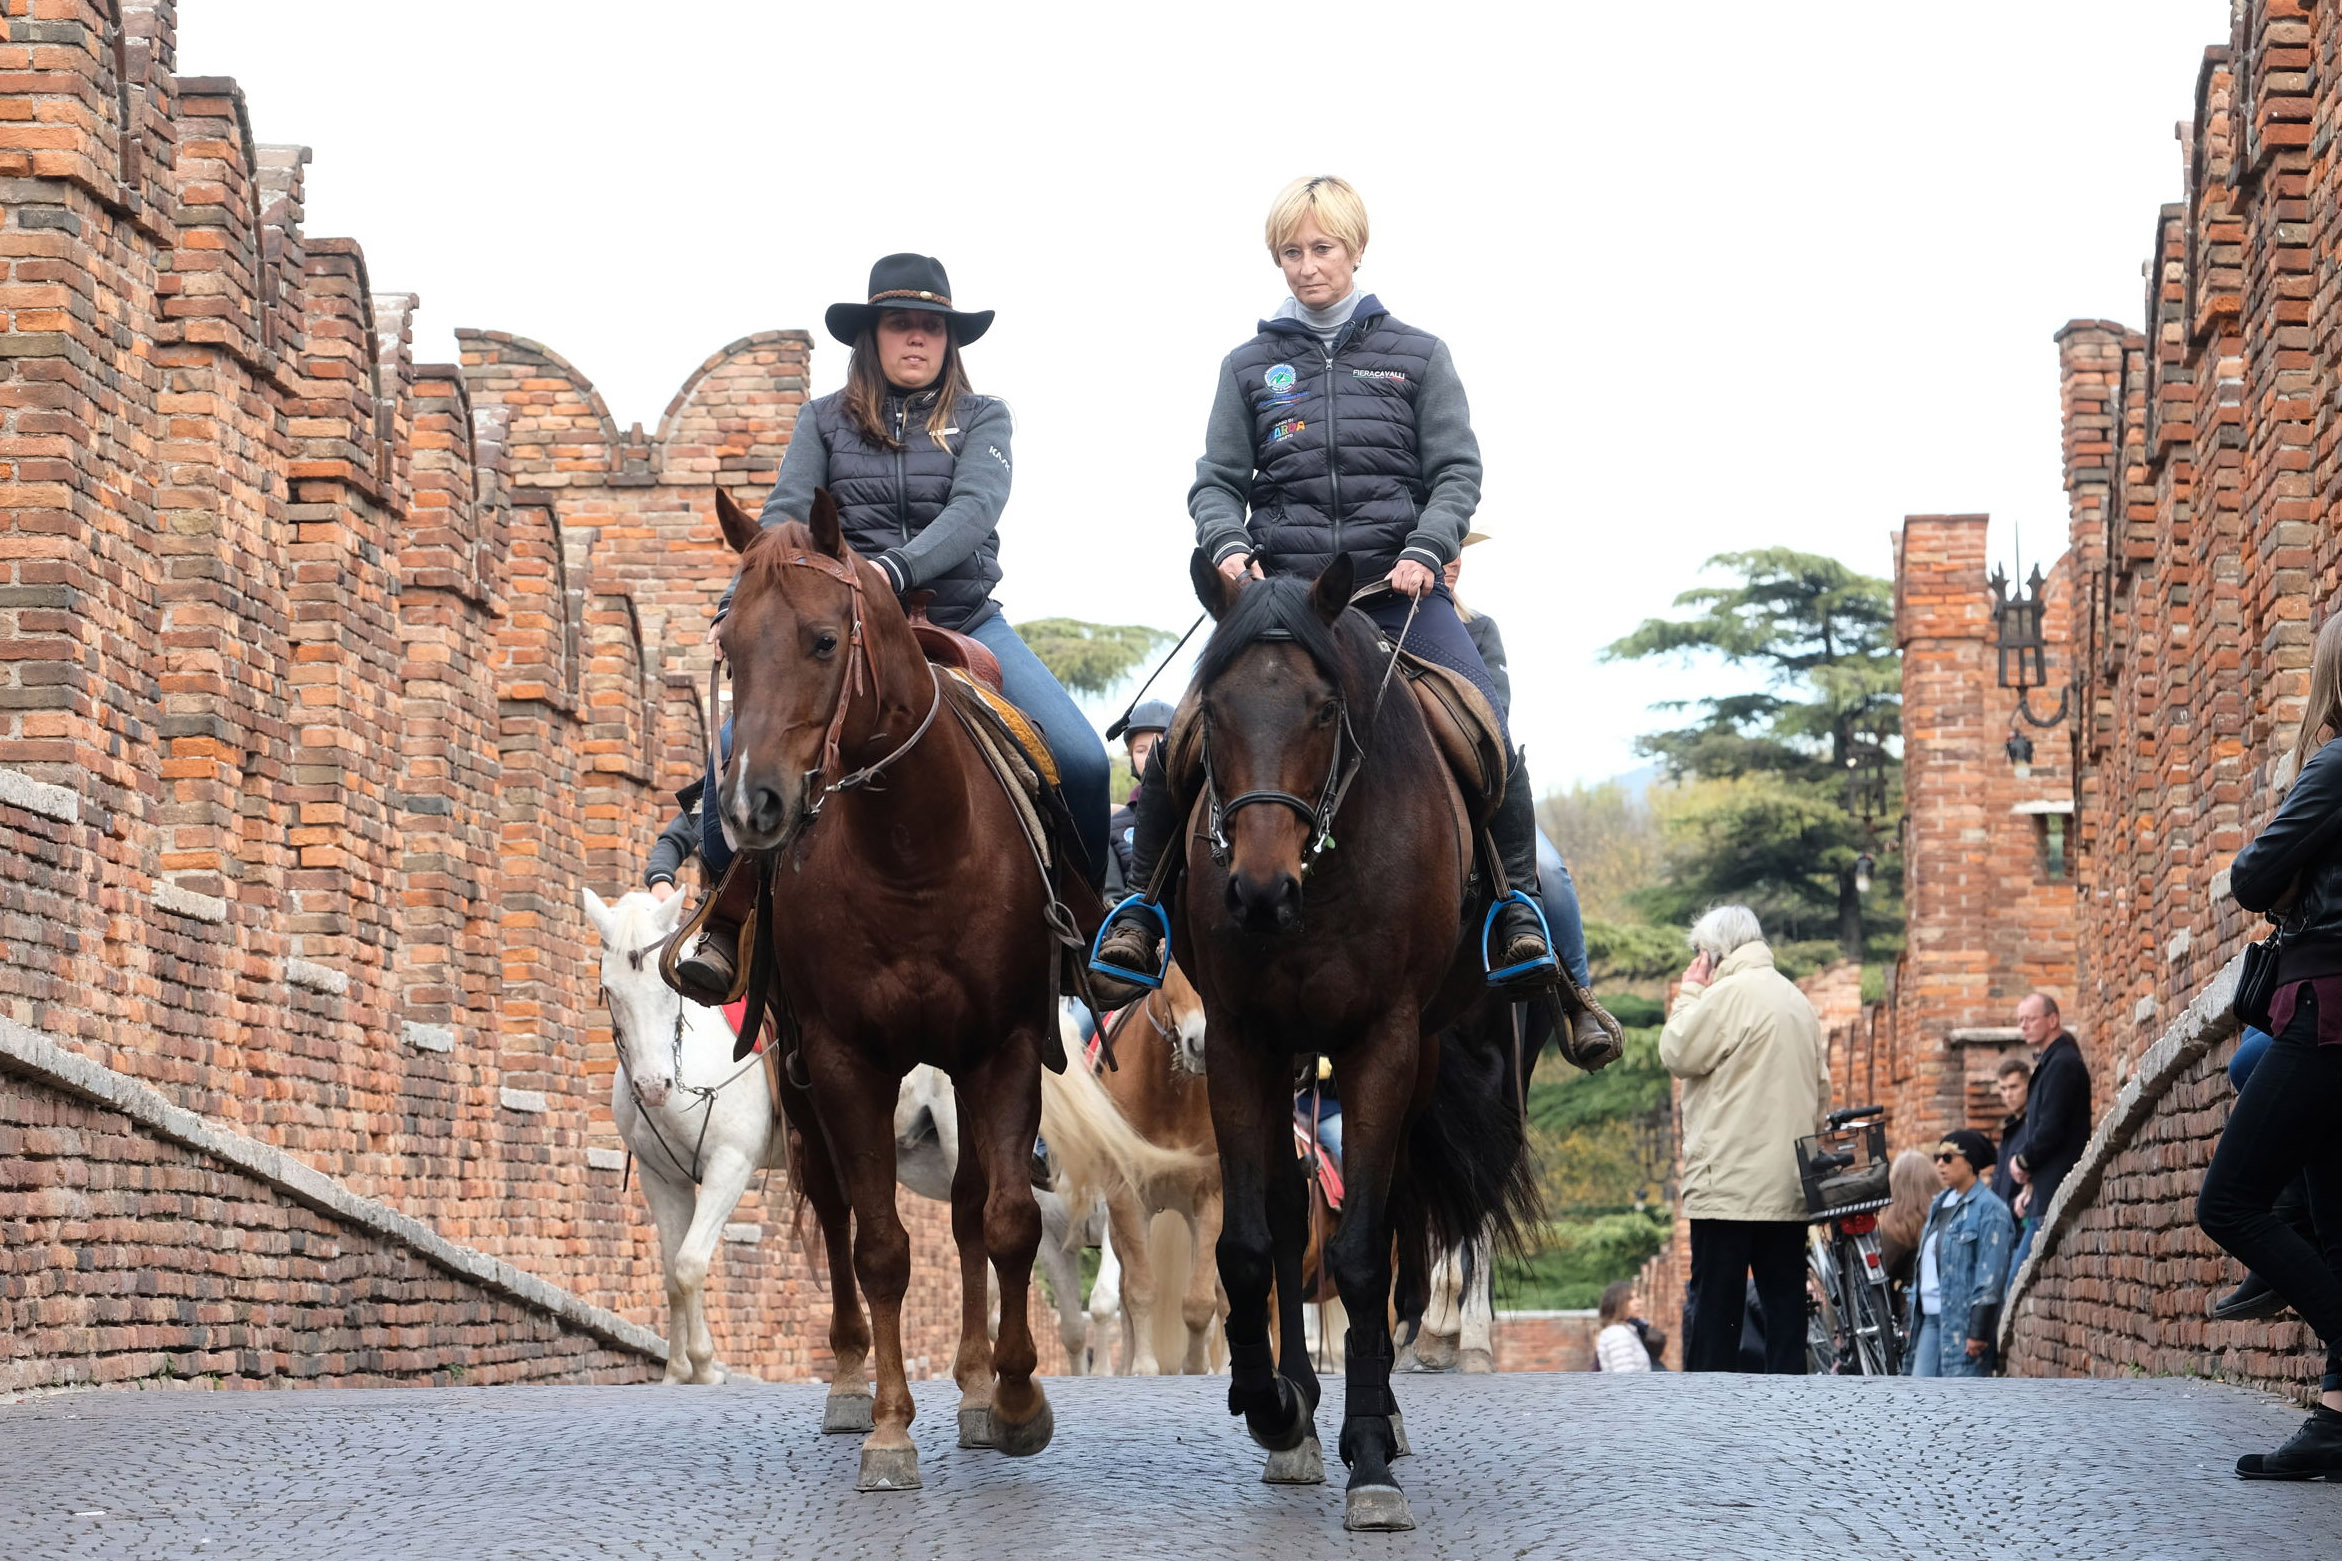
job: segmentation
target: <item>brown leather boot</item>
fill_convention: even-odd
[[[682,995],[704,1005],[717,1006],[739,999],[745,986],[745,968],[739,957],[740,930],[754,910],[758,875],[745,858],[736,858],[712,892],[710,905],[698,920],[698,935],[685,954],[674,963],[675,985]]]
[[[1624,1032],[1622,1024],[1604,1009],[1590,991],[1579,986],[1565,974],[1559,985],[1558,995],[1569,1019],[1570,1035],[1564,1050],[1568,1058],[1579,1067],[1592,1071],[1623,1055]]]

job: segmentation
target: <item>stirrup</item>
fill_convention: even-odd
[[[1559,972],[1559,966],[1545,914],[1534,899],[1521,890],[1511,889],[1493,901],[1484,919],[1481,941],[1484,971],[1489,987],[1503,989],[1517,986],[1532,989],[1549,983],[1531,978]],[[1547,950],[1542,956],[1498,969],[1494,969],[1490,945],[1499,913],[1511,902],[1527,906],[1535,918]]]
[[[1120,923],[1124,911],[1135,905],[1152,917],[1157,925],[1164,947],[1164,957],[1167,961],[1170,932],[1167,917],[1161,907],[1140,894],[1132,894],[1113,908],[1092,940],[1088,969],[1092,972],[1141,987],[1149,991],[1159,990],[1163,983],[1163,973],[1159,968],[1154,974],[1121,967],[1104,961],[1099,955],[1103,944],[1110,931]]]

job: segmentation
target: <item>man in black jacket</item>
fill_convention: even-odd
[[[2032,992],[2018,1004],[2017,1025],[2027,1043],[2037,1049],[2026,1101],[2024,1141],[2017,1160],[2027,1179],[2013,1211],[2026,1221],[2015,1261],[2020,1265],[2063,1180],[2072,1171],[2091,1132],[2092,1120],[2090,1074],[2074,1037],[2063,1028],[2057,1001],[2043,992]]]

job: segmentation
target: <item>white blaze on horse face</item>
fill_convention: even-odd
[[[657,969],[660,946],[678,925],[685,902],[680,894],[660,903],[646,891],[633,891],[595,915],[599,899],[588,890],[588,909],[604,939],[601,973],[605,1000],[611,1015],[619,1063],[640,1103],[653,1110],[664,1103],[675,1084],[675,1033],[683,999],[666,986]]]

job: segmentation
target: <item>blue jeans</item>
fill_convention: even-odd
[[[1918,1377],[1941,1377],[1940,1318],[1937,1314],[1923,1314],[1918,1332],[1910,1347],[1908,1374]]]
[[[1554,949],[1578,986],[1591,990],[1590,968],[1580,906],[1566,862],[1540,828],[1537,835],[1540,894],[1551,931]]]
[[[1004,696],[1040,726],[1059,771],[1061,789],[1072,814],[1087,861],[1089,883],[1102,888],[1108,849],[1110,764],[1101,738],[1056,678],[1030,649],[997,609],[974,630],[972,636],[987,647],[1000,662]]]
[[[2245,1026],[2236,1050],[2227,1069],[2233,1087],[2240,1095],[2251,1075],[2273,1043],[2274,1038],[2268,1033],[2255,1027]]]

